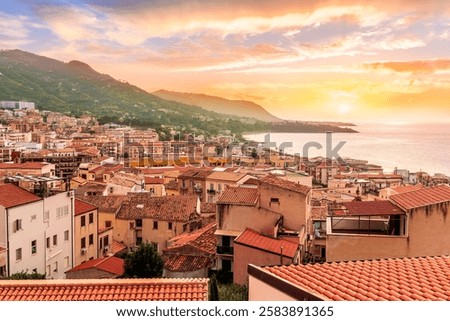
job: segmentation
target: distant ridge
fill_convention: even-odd
[[[164,90],[160,90],[152,93],[160,98],[190,105],[193,105],[201,107],[207,110],[218,112],[222,114],[233,115],[241,117],[247,117],[269,122],[282,122],[283,120],[271,114],[261,106],[253,102],[242,100],[231,100],[219,97],[202,94],[192,93],[184,93]]]

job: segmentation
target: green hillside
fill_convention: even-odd
[[[100,74],[83,62],[73,61],[66,63],[18,50],[0,51],[0,100],[27,101],[35,102],[37,107],[42,110],[49,110],[77,116],[88,113],[94,115],[102,123],[114,122],[139,127],[150,127],[162,131],[168,131],[160,125],[171,127],[186,133],[192,132],[199,134],[215,135],[228,130],[236,134],[248,131],[267,130],[268,124],[248,118],[226,116],[197,107],[162,99],[128,83],[116,80],[105,74]]]

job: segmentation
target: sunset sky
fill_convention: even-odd
[[[156,0],[152,1],[90,0],[65,1],[43,0],[0,0],[0,49],[21,49],[67,62],[74,59],[86,62],[98,71],[129,82],[151,92],[160,89],[209,94],[231,99],[242,99],[256,102],[278,117],[289,119],[405,122],[418,121],[447,121],[450,115],[450,2],[446,0],[334,1],[281,1],[248,0],[230,1]]]

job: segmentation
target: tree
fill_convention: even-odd
[[[163,266],[164,266],[162,257],[158,254],[156,248],[152,244],[146,243],[141,243],[139,247],[135,251],[128,253],[125,259],[125,277],[138,278],[144,278],[161,277],[163,272]]]
[[[6,279],[13,280],[21,280],[40,279],[45,279],[45,274],[40,274],[36,272],[30,273],[28,273],[23,271],[21,272],[15,273],[13,274],[9,277]]]
[[[218,283],[215,275],[213,275],[211,279],[210,288],[210,294],[209,301],[220,301],[219,298],[219,294]]]

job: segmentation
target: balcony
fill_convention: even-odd
[[[233,255],[234,254],[234,250],[233,247],[229,246],[224,246],[218,245],[216,250],[217,254],[229,255]]]
[[[207,192],[209,194],[214,194],[217,192],[213,189],[208,189]]]

